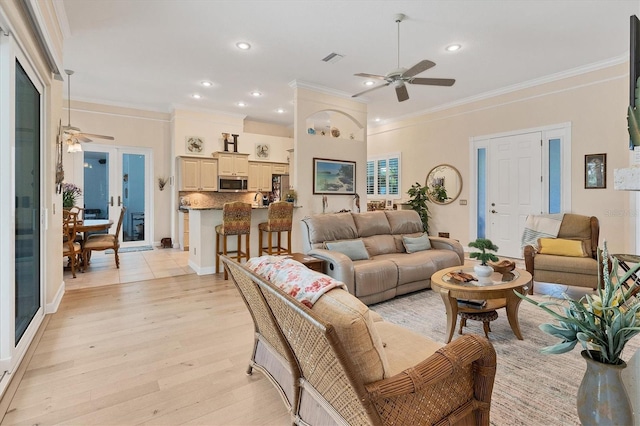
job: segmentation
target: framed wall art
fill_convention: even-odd
[[[313,158],[313,194],[346,194],[353,195],[356,193],[355,188],[355,171],[356,163],[350,161],[334,160],[318,158]]]
[[[269,144],[265,144],[257,143],[259,144],[255,144],[255,153],[257,158],[260,159],[268,159],[270,155],[270,146]]]
[[[596,154],[585,155],[585,188],[589,189],[600,188],[606,188],[606,153]]]
[[[194,136],[187,136],[186,139],[186,154],[195,154],[202,155],[204,147],[204,140],[202,137]]]

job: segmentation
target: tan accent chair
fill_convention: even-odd
[[[76,231],[76,226],[78,219],[78,215],[76,212],[72,212],[68,210],[63,210],[63,258],[68,257],[69,261],[69,265],[71,269],[73,278],[76,278],[76,266],[82,267],[79,261],[79,257],[82,253],[81,244],[76,241],[77,232]]]
[[[116,267],[119,268],[119,256],[118,252],[120,245],[119,236],[125,214],[126,208],[122,206],[115,234],[93,234],[88,237],[84,243],[82,253],[85,270],[89,263],[92,251],[102,251],[113,248],[115,257]]]
[[[563,218],[557,238],[584,241],[584,247],[590,251],[589,257],[571,257],[536,253],[535,247],[529,246],[524,247],[524,257],[526,269],[532,276],[535,281],[591,288],[595,289],[599,286],[598,277],[600,266],[597,260],[599,233],[599,222],[597,217],[566,213]],[[533,293],[533,281],[529,292]]]
[[[215,226],[216,238],[216,244],[215,248],[216,258],[216,267],[215,272],[218,273],[220,269],[220,256],[235,253],[236,261],[240,262],[242,258],[249,260],[250,256],[250,240],[251,218],[251,204],[238,201],[223,204],[222,224]],[[227,242],[227,237],[237,235],[237,250],[233,251],[228,251]],[[245,235],[245,251],[241,250],[242,235]],[[228,280],[228,274],[226,270],[224,272],[224,279]],[[222,238],[222,249],[219,245]]]
[[[258,224],[259,232],[259,256],[262,256],[265,252],[270,255],[291,254],[291,235],[293,216],[293,204],[286,201],[278,201],[270,204],[268,208],[268,217],[267,222]],[[287,248],[283,247],[282,240],[282,233],[287,232]],[[272,237],[272,233],[277,233],[277,246],[273,248]],[[267,247],[263,247],[263,234],[267,232]]]
[[[465,335],[446,345],[432,341],[423,336],[383,320],[354,296],[339,288],[331,290],[319,298],[311,310],[246,268],[222,255],[225,267],[240,291],[253,318],[256,335],[250,365],[263,371],[281,393],[295,424],[308,425],[435,425],[455,425],[462,424],[489,425],[489,413],[496,368],[496,351],[486,338],[475,335]]]

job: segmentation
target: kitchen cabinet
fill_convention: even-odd
[[[182,232],[182,237],[181,246],[183,251],[188,251],[189,249],[189,213],[187,212],[182,212],[181,214],[183,217],[181,230]]]
[[[272,163],[272,174],[277,175],[284,175],[288,174],[288,164],[282,163]]]
[[[180,158],[180,181],[179,190],[184,191],[217,191],[218,163],[216,159],[204,159],[185,157]]]
[[[248,191],[255,191],[270,192],[272,188],[272,163],[264,162],[252,162],[254,161],[248,163]]]
[[[249,170],[248,158],[249,154],[243,154],[223,152],[215,152],[213,156],[218,160],[218,174],[222,176],[248,176]]]

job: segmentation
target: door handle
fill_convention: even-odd
[[[121,206],[122,205],[121,200],[121,196],[118,196],[118,206]]]
[[[495,214],[496,213],[498,212],[495,210],[491,210],[490,212]]]
[[[113,197],[112,195],[110,198],[110,205],[113,206],[114,206],[114,202]]]

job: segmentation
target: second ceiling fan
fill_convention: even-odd
[[[408,69],[400,67],[400,23],[407,17],[403,14],[398,14],[395,18],[398,28],[398,59],[397,64],[398,68],[383,76],[374,74],[362,73],[353,74],[356,76],[380,80],[384,80],[386,83],[374,87],[353,95],[351,97],[357,97],[367,93],[392,84],[395,88],[398,101],[401,102],[410,98],[405,83],[422,85],[451,86],[455,83],[455,79],[439,78],[416,78],[415,76],[435,66],[434,62],[427,60],[422,60]]]

